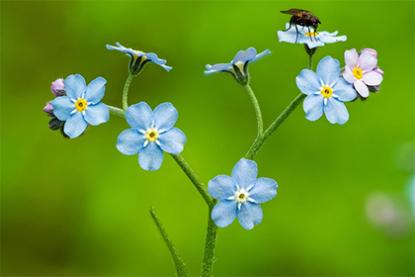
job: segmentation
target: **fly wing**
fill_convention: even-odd
[[[297,9],[293,8],[293,9],[286,10],[284,11],[280,11],[281,13],[286,14],[292,15],[294,16],[298,15],[302,13],[310,13],[309,11],[301,9]]]

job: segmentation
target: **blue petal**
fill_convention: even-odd
[[[353,84],[348,83],[345,79],[341,78],[339,78],[333,88],[333,92],[336,96],[337,94],[338,99],[344,102],[346,102],[354,100],[357,96],[357,94],[355,90],[352,85]]]
[[[107,81],[102,77],[97,77],[97,78],[93,80],[88,84],[85,95],[85,99],[93,104],[96,104],[101,101],[101,100],[104,96],[105,92],[105,85]]]
[[[234,58],[233,57],[232,63],[234,64],[238,62],[243,62],[250,61],[254,59],[257,53],[256,49],[254,47],[250,47],[249,49],[243,50],[238,51]]]
[[[218,200],[224,200],[234,195],[236,188],[232,177],[225,175],[219,175],[209,181],[208,186],[208,191],[210,195],[214,198]]]
[[[167,152],[171,154],[175,154],[175,155],[180,153],[183,151],[184,145],[186,142],[186,137],[184,133],[179,129],[178,128],[174,128],[164,133],[160,134],[158,140],[163,151]]]
[[[258,60],[267,55],[271,54],[271,51],[268,49],[267,49],[263,51],[255,56],[255,57],[251,62],[257,61]]]
[[[143,146],[145,139],[144,135],[140,133],[135,129],[131,128],[132,129],[127,129],[120,133],[117,140],[117,144],[116,146],[118,150],[122,153],[126,155],[130,155],[137,154],[143,147]]]
[[[293,31],[290,29],[286,31],[278,31],[277,34],[279,41],[280,42],[295,43],[297,35],[295,30]],[[297,41],[298,43],[298,38]]]
[[[86,83],[84,78],[79,74],[72,74],[74,75],[69,75],[64,81],[64,86],[65,92],[67,96],[73,99],[77,99],[80,97],[82,97],[86,89]]]
[[[316,73],[309,69],[303,69],[296,78],[296,82],[297,86],[301,91],[303,93],[307,95],[310,95],[316,93],[320,91],[320,84],[319,79]]]
[[[243,158],[238,161],[238,162],[234,167],[232,171],[232,177],[234,180],[236,185],[238,185],[245,188],[255,184],[257,176],[257,165],[255,161]]]
[[[109,50],[115,50],[126,54],[132,56],[136,55],[141,56],[138,51],[136,51],[130,48],[127,48],[122,45],[118,42],[115,42],[116,46],[111,45],[107,44],[106,43],[106,48]]]
[[[349,118],[349,114],[345,105],[345,104],[339,101],[332,97],[328,99],[327,105],[324,106],[324,110],[326,117],[330,123],[334,124],[338,124],[342,125],[347,122]]]
[[[153,171],[159,169],[162,163],[163,159],[163,152],[159,146],[155,143],[149,143],[146,147],[139,151],[139,163],[141,167],[145,170]]]
[[[109,109],[104,103],[100,103],[96,105],[88,105],[87,109],[84,111],[84,115],[85,119],[89,124],[94,126],[107,122],[109,119]]]
[[[226,201],[226,200],[216,204],[213,209],[211,215],[212,220],[214,221],[216,225],[223,228],[231,224],[234,220],[236,216],[237,205],[235,201]]]
[[[85,130],[87,126],[87,123],[80,112],[76,112],[76,113],[71,116],[71,117],[67,119],[64,125],[64,133],[71,138],[75,138],[81,135]]]
[[[227,71],[232,69],[232,64],[228,63],[217,63],[219,64],[209,65],[211,64],[206,65],[206,70],[203,72],[208,75],[214,73],[220,72]]]
[[[317,67],[317,73],[318,77],[322,79],[325,85],[327,85],[331,86],[339,79],[340,75],[340,62],[336,59],[331,58],[333,57],[327,56],[320,60],[320,61]]]
[[[50,102],[53,108],[53,113],[59,120],[64,121],[71,117],[71,114],[75,109],[74,103],[71,101],[69,97],[65,96],[56,97],[56,98]]]
[[[324,44],[321,40],[317,39],[311,39],[308,37],[307,36],[303,43],[307,44],[308,48],[312,49],[318,47],[324,46]]]
[[[319,119],[322,115],[323,113],[323,96],[319,95],[310,95],[305,98],[305,99],[303,103],[303,108],[306,114],[306,118],[311,121],[315,121]]]
[[[253,199],[258,203],[261,203],[266,202],[274,198],[277,193],[278,183],[277,185],[276,181],[270,178],[262,177],[263,178],[258,178],[256,182],[254,187],[249,191],[249,197]]]
[[[162,67],[167,71],[169,71],[173,68],[170,66],[166,65],[167,61],[158,57],[157,54],[153,53],[146,53],[147,58],[148,58],[154,63]]]
[[[178,118],[178,113],[176,109],[171,103],[166,102],[159,105],[155,108],[153,112],[154,126],[157,129],[161,132],[169,130],[174,127],[175,124]]]
[[[238,212],[238,219],[241,226],[247,230],[251,230],[254,226],[255,225],[261,223],[263,216],[262,208],[257,204],[252,203],[248,202],[245,202],[241,207],[239,211]]]
[[[126,119],[128,123],[130,126],[139,130],[144,130],[144,131],[152,127],[153,121],[152,109],[150,107],[146,102],[140,102],[140,103],[133,105],[129,107],[128,108],[125,114]]]

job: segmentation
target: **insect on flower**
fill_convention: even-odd
[[[319,24],[321,24],[321,22],[317,16],[316,16],[311,12],[306,10],[298,9],[293,8],[285,11],[281,11],[281,13],[286,14],[292,15],[291,20],[290,18],[289,27],[286,29],[289,30],[294,25],[297,34],[296,41],[297,41],[299,33],[298,26],[308,27],[308,32],[310,35],[310,40],[311,40],[315,39],[315,35]],[[311,26],[313,30],[310,29]]]

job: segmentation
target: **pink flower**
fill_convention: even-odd
[[[358,94],[366,99],[369,95],[369,91],[377,90],[379,86],[383,80],[383,70],[377,67],[377,53],[375,49],[368,48],[364,48],[359,55],[356,49],[346,50],[345,53],[345,64],[346,62],[345,70],[343,76],[347,82],[352,83]]]
[[[61,78],[59,79],[57,79],[51,83],[51,87],[50,88],[52,93],[56,96],[64,96],[65,94],[64,84],[64,80]]]

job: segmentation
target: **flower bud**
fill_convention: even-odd
[[[53,107],[51,103],[49,102],[44,106],[43,110],[44,112],[51,116],[53,115]]]
[[[58,97],[59,96],[63,96],[65,95],[64,84],[64,80],[62,78],[58,78],[60,79],[57,79],[51,83],[51,88],[50,86],[51,91],[54,95]]]

